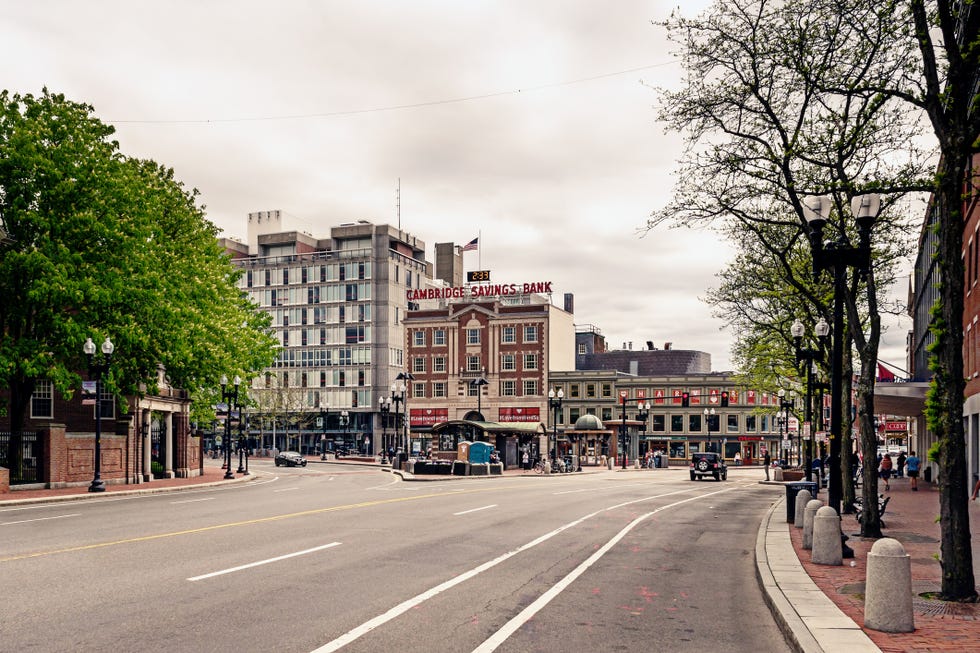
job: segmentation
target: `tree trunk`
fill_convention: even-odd
[[[965,158],[943,158],[939,173],[939,189],[934,196],[934,208],[940,220],[937,257],[940,268],[940,309],[933,319],[931,327],[935,336],[932,362],[934,375],[927,404],[930,426],[940,442],[939,469],[942,583],[941,598],[951,601],[976,601],[978,596],[975,587],[969,519],[969,491],[967,474],[965,436],[962,417],[965,388],[962,353],[963,339],[962,330],[964,299],[964,268],[961,256],[963,227],[961,187],[965,176]]]
[[[16,379],[11,382],[10,389],[10,425],[11,431],[8,445],[7,462],[11,480],[21,480],[23,476],[23,430],[29,402],[35,387],[35,381],[24,379]]]

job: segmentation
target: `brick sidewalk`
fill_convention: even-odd
[[[919,595],[925,592],[937,592],[941,586],[941,568],[937,558],[940,550],[940,528],[936,520],[939,514],[939,495],[937,487],[919,481],[919,492],[911,492],[908,478],[891,480],[891,490],[885,494],[892,497],[882,519],[886,525],[882,534],[900,541],[911,558],[911,567],[915,632],[903,634],[891,634],[869,629],[863,630],[883,652],[935,652],[939,651],[980,652],[980,604],[952,604],[925,599]],[[853,515],[843,515],[842,529],[850,538],[847,543],[855,550],[854,567],[846,559],[841,567],[811,564],[809,551],[802,549],[802,530],[788,525],[795,550],[806,571],[822,591],[861,627],[864,622],[864,596],[868,554],[875,540],[859,538],[860,528]],[[976,569],[980,553],[977,523],[980,519],[980,502],[974,502],[970,507],[974,565]],[[825,489],[818,498],[826,501]]]

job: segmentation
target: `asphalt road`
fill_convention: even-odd
[[[378,469],[319,464],[285,470],[260,461],[253,466],[260,479],[236,486],[136,497],[102,497],[81,502],[0,509],[0,585],[6,594],[0,622],[0,649],[7,651],[367,651],[743,651],[787,650],[787,646],[764,603],[755,578],[753,552],[759,522],[782,488],[758,485],[759,470],[731,469],[728,482],[691,482],[683,469],[408,483]]]

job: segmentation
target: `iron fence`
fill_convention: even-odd
[[[36,432],[23,432],[21,441],[23,466],[20,474],[8,464],[9,445],[11,432],[0,432],[0,466],[8,468],[10,472],[10,484],[41,482],[40,465],[42,457],[42,449],[43,443]]]

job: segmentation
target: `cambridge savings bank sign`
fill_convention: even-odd
[[[508,296],[530,294],[543,294],[552,293],[552,282],[535,282],[519,284],[493,284],[440,288],[412,289],[407,291],[407,300],[414,301],[433,299],[475,299],[489,297]]]

